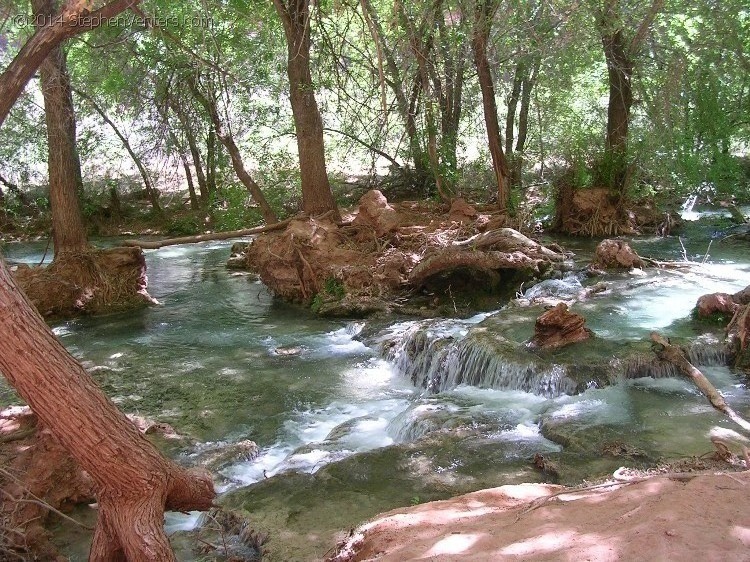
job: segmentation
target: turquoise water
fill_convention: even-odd
[[[563,481],[601,475],[633,459],[603,459],[598,446],[609,441],[628,440],[644,451],[647,464],[666,457],[700,454],[709,450],[708,433],[716,426],[732,427],[685,381],[640,379],[602,388],[592,388],[579,395],[547,398],[526,392],[462,385],[431,395],[399,373],[397,362],[384,360],[378,342],[421,325],[419,321],[395,318],[393,324],[364,338],[365,323],[322,320],[305,310],[278,302],[255,277],[224,269],[231,242],[172,247],[146,252],[150,292],[162,304],[134,312],[58,323],[52,327],[65,346],[83,363],[122,410],[169,423],[193,441],[167,446],[167,453],[188,465],[204,447],[252,439],[261,447],[258,459],[226,465],[217,476],[217,485],[229,502],[248,509],[259,527],[285,537],[277,549],[279,559],[313,559],[330,548],[333,533],[386,509],[492,485],[549,478],[529,465],[535,452],[553,456],[563,465]],[[608,276],[609,290],[578,305],[596,335],[610,343],[645,340],[652,329],[687,338],[701,334],[688,320],[691,309],[699,295],[719,290],[732,292],[750,284],[746,245],[713,244],[705,265],[681,272],[659,271]],[[725,367],[703,369],[737,409],[748,415],[750,400],[744,379]],[[674,259],[683,253],[677,239],[642,239],[635,244],[641,254]],[[486,318],[485,314],[466,321],[445,320],[431,329],[437,336],[461,339]],[[39,262],[44,249],[40,243],[5,247],[9,261]],[[507,333],[519,342],[529,337],[534,323],[519,312]],[[197,516],[168,516],[169,531],[193,527]],[[688,256],[702,262],[707,239],[686,244]],[[542,427],[567,427],[566,445]],[[574,242],[581,263],[593,247],[588,242]],[[0,383],[0,405],[15,401],[12,391]],[[316,516],[304,517],[289,505],[299,503]],[[74,558],[86,549],[82,543],[67,547]],[[595,282],[581,278],[582,286]]]

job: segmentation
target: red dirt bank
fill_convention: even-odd
[[[544,501],[539,499],[567,490],[563,487],[540,484],[526,484],[483,490],[447,500],[389,512],[360,528],[334,560],[351,562],[371,560],[386,561],[427,560],[434,561],[545,560],[594,561],[654,560],[750,561],[750,471],[740,473],[663,475],[612,488],[566,492]]]

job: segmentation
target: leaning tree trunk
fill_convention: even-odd
[[[153,210],[159,217],[163,217],[163,211],[159,202],[159,194],[157,190],[154,186],[147,169],[140,158],[132,147],[127,137],[109,117],[102,107],[89,95],[85,92],[79,89],[75,89],[76,94],[85,99],[100,116],[105,123],[109,126],[120,141],[141,175],[146,193]]]
[[[83,368],[63,347],[14,282],[4,263],[0,258],[0,370],[19,394],[95,482],[99,507],[99,515],[89,560],[169,561],[175,559],[163,528],[164,509],[180,511],[209,509],[214,496],[210,474],[189,472],[166,460],[105,395]]]
[[[44,99],[48,144],[48,169],[50,189],[50,205],[52,213],[52,230],[56,258],[68,252],[77,252],[85,250],[88,244],[79,203],[79,193],[82,189],[80,162],[76,146],[76,127],[70,80],[67,70],[66,57],[62,47],[58,45],[52,49],[40,66],[41,86]],[[31,0],[35,17],[40,21],[50,21],[57,15],[56,0]]]
[[[493,17],[495,9],[492,5],[492,0],[488,0],[476,3],[475,14],[472,44],[474,55],[474,59],[483,100],[483,108],[489,148],[498,189],[498,208],[503,213],[507,213],[510,199],[510,175],[505,155],[503,151],[494,90],[494,86],[487,54],[487,46]]]
[[[90,13],[84,18],[79,17],[89,3],[78,0],[67,0],[63,3],[61,11],[48,21],[53,23],[37,28],[34,34],[24,45],[0,77],[0,126],[2,124],[28,82],[32,78],[44,59],[50,54],[53,49],[69,38],[89,31],[131,7],[136,6],[141,0],[115,0]]]
[[[296,133],[300,167],[303,210],[312,215],[323,214],[332,211],[335,220],[340,220],[340,214],[332,193],[327,174],[322,120],[316,99],[310,69],[310,21],[309,0],[274,0],[274,4],[284,26],[288,49],[288,73],[291,103]]]

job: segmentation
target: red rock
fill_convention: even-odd
[[[553,349],[589,339],[593,333],[585,327],[585,320],[581,315],[569,311],[566,303],[560,303],[553,308],[548,310],[537,319],[535,326],[535,334],[531,343],[536,347],[544,349]]]
[[[638,254],[625,242],[621,240],[605,239],[597,246],[592,266],[605,269],[624,269],[643,268],[645,264]]]
[[[388,202],[385,196],[379,190],[371,190],[362,196],[359,203],[359,211],[353,222],[354,225],[364,225],[373,227],[378,237],[397,229],[400,225],[401,221],[397,211]]]
[[[736,312],[740,305],[733,300],[733,296],[726,293],[715,293],[701,296],[698,300],[696,307],[697,313],[699,317],[707,317],[716,313],[732,315]]]

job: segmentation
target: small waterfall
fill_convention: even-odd
[[[699,343],[691,345],[686,350],[689,361],[694,365],[701,366],[722,366],[729,365],[732,360],[731,353],[724,344],[711,344]]]
[[[435,333],[425,326],[415,325],[402,334],[400,340],[385,349],[385,355],[403,375],[409,378],[415,386],[422,387],[433,394],[454,388],[460,384],[502,390],[519,390],[547,397],[577,393],[579,384],[568,376],[566,367],[558,365],[540,365],[531,355],[527,362],[516,345],[498,336],[492,336],[483,331],[459,339],[456,335],[443,335]]]
[[[693,210],[698,198],[698,194],[693,194],[688,196],[682,206],[680,211],[680,215],[683,220],[697,220],[700,216]]]
[[[669,362],[661,360],[655,354],[639,354],[625,361],[624,370],[624,376],[628,379],[647,377],[658,379],[658,378],[679,377],[683,376],[676,366]],[[711,344],[699,343],[682,348],[688,359],[694,366],[711,366],[728,365],[730,361],[730,354],[724,345],[718,344]]]

